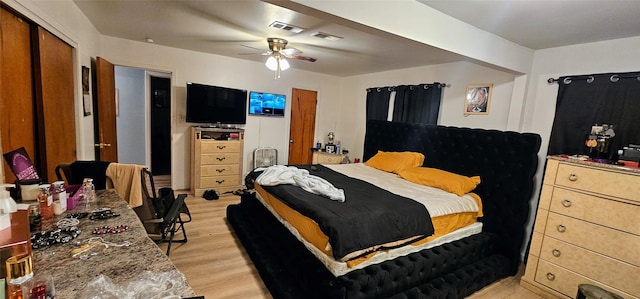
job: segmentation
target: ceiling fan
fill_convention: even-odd
[[[286,58],[296,59],[305,61],[314,62],[317,60],[316,58],[300,55],[302,52],[294,48],[286,48],[288,41],[284,39],[280,38],[275,38],[271,37],[266,39],[270,50],[261,54],[269,56],[265,64],[269,69],[275,71],[275,79],[280,78],[280,72],[289,68],[290,66]]]

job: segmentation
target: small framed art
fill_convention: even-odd
[[[492,91],[493,89],[493,84],[472,84],[467,86],[464,109],[464,114],[489,114],[489,109]]]
[[[327,144],[325,147],[325,152],[327,153],[331,153],[335,154],[336,152],[336,146],[332,144]]]

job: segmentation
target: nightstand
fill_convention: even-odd
[[[343,160],[345,160],[346,155],[342,154],[338,154],[322,152],[316,152],[318,151],[314,152],[313,153],[312,164],[341,164]]]

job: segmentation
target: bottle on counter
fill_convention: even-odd
[[[64,186],[64,181],[54,181],[53,184],[53,189],[52,193],[54,205],[54,214],[59,215],[67,210],[67,194],[66,190]]]
[[[50,184],[41,184],[39,188],[40,188],[40,192],[37,198],[40,208],[41,221],[48,221],[53,219],[53,197],[50,191]]]
[[[83,181],[83,196],[86,212],[91,212],[95,207],[96,197],[95,190],[95,186],[93,183],[93,179],[91,178],[85,178]]]
[[[25,255],[27,256],[19,257],[13,256],[8,258],[5,263],[6,268],[7,282],[7,299],[23,299],[22,289],[22,285],[26,283],[33,278],[34,274],[32,268],[32,260],[31,255]]]

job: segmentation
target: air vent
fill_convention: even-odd
[[[343,39],[343,37],[341,37],[333,35],[326,33],[321,32],[318,32],[314,33],[310,36],[321,38],[326,40],[335,41]]]
[[[305,29],[298,27],[292,25],[277,21],[275,21],[269,25],[269,27],[276,28],[288,31],[295,33],[299,33],[303,31]]]

